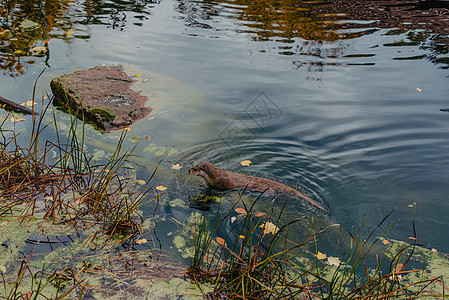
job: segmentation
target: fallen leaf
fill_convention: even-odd
[[[161,191],[165,191],[167,188],[163,186],[160,185],[160,186],[155,187],[155,189]]]
[[[234,223],[235,222],[237,218],[234,216],[232,217],[231,218],[231,223]],[[1,227],[1,223],[0,225]]]
[[[124,130],[129,131],[131,131],[131,128],[127,127],[125,127]]]
[[[31,50],[37,54],[45,53],[47,52],[47,48],[44,46],[35,46],[37,47],[33,47]]]
[[[103,169],[103,171],[107,173],[111,171],[108,169]]]
[[[340,259],[337,257],[327,257],[328,263],[329,265],[334,266],[339,266],[341,263]]]
[[[24,294],[23,293],[20,299],[23,300],[27,300],[31,299],[33,292],[28,292]]]
[[[29,101],[26,101],[26,106],[30,106],[29,107],[33,106],[37,104],[38,103],[31,100],[27,100]]]
[[[136,183],[141,185],[145,185],[147,183],[143,180],[136,180]]]
[[[243,166],[249,166],[252,162],[249,160],[244,160],[239,163]]]
[[[23,121],[26,119],[22,118],[18,118],[12,117],[10,119],[11,122],[16,122]]]
[[[317,258],[321,260],[326,258],[326,254],[322,253],[318,251],[317,255],[316,256]]]
[[[139,77],[141,76],[141,74],[137,74],[134,76]]]
[[[257,213],[253,216],[257,217],[260,217],[266,215],[266,213],[260,212],[258,213]]]
[[[71,29],[67,31],[66,36],[67,37],[71,37],[73,32],[75,31],[75,29]]]
[[[150,137],[147,135],[143,137],[147,140],[150,140]]]
[[[423,90],[420,88],[416,88],[417,91],[420,92]]]
[[[146,78],[142,81],[145,82],[146,82],[150,79]]]
[[[217,243],[221,245],[226,247],[228,245],[224,242],[226,241],[222,238],[218,237],[216,239]]]
[[[239,235],[240,240],[241,239],[245,239],[245,236],[243,235]]]
[[[144,238],[142,239],[137,239],[136,242],[138,244],[143,244],[148,242],[148,240]]]
[[[438,253],[438,251],[434,248],[432,248],[431,251],[433,253]]]
[[[385,239],[381,242],[385,245],[387,245],[391,243],[387,240]]]
[[[246,216],[247,213],[245,209],[241,208],[235,208],[235,211],[240,214],[245,214]]]
[[[270,234],[270,233],[274,235],[275,234],[279,231],[279,228],[274,224],[270,222],[267,222],[263,224],[259,226],[259,227],[263,229],[263,234]]]
[[[179,170],[183,167],[179,164],[172,164],[172,165],[171,169],[175,170]]]
[[[14,54],[21,54],[25,53],[25,52],[21,50],[17,50],[12,53]]]

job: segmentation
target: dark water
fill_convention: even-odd
[[[181,117],[168,114],[165,121],[173,126],[160,126],[154,132],[150,122],[137,125],[151,132],[154,143],[177,147],[181,154],[175,159],[184,165],[183,172],[192,164],[207,159],[226,169],[241,170],[240,161],[248,158],[254,163],[244,171],[272,178],[300,187],[328,208],[327,218],[348,228],[359,226],[365,214],[368,226],[373,227],[393,208],[398,208],[392,218],[401,220],[390,233],[393,238],[405,239],[412,234],[412,203],[416,203],[415,219],[418,237],[441,251],[449,251],[446,229],[449,225],[449,112],[439,111],[449,107],[449,1],[240,1],[179,1],[173,0],[143,1],[36,1],[2,1],[0,24],[3,33],[0,45],[0,92],[3,97],[15,100],[30,98],[33,83],[38,73],[47,65],[47,75],[40,83],[40,93],[48,87],[49,79],[53,76],[103,64],[124,63],[173,78],[201,91],[204,100],[190,106]],[[25,31],[18,28],[24,17],[42,25],[36,29]],[[37,46],[46,46],[46,53],[37,53],[31,49]],[[303,215],[305,207],[297,204],[297,215]],[[6,37],[5,29],[11,30],[13,39]],[[191,209],[171,213],[189,214]]]

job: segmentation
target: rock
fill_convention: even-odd
[[[132,89],[133,78],[125,73],[122,65],[117,66],[99,66],[86,70],[82,70],[69,74],[59,76],[53,79],[50,84],[54,97],[53,104],[77,116],[82,119],[84,112],[84,120],[93,125],[102,131],[107,132],[126,127],[134,122],[147,116],[152,110],[150,107],[145,107],[145,102],[149,99]]]

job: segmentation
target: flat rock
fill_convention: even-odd
[[[85,121],[92,124],[102,131],[107,132],[126,127],[134,122],[147,116],[152,110],[150,107],[145,107],[145,103],[149,98],[132,89],[133,78],[126,73],[121,65],[115,66],[99,66],[86,70],[82,70],[56,77],[52,80],[50,84],[54,97],[53,104],[81,118],[84,116]]]

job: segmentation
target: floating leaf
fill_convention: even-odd
[[[240,214],[245,214],[246,216],[247,213],[245,209],[241,208],[235,208],[235,211]]]
[[[136,136],[133,137],[129,140],[133,143],[137,143],[142,139],[140,137]]]
[[[139,77],[141,76],[141,74],[137,74],[134,76]]]
[[[239,163],[243,166],[249,166],[252,162],[249,160],[244,160]]]
[[[183,167],[179,164],[172,164],[172,165],[171,169],[175,170],[179,170]]]
[[[10,118],[10,122],[16,122],[23,121],[26,119],[22,118],[18,118],[12,117]]]
[[[107,173],[111,171],[108,169],[103,169],[103,171]]]
[[[147,183],[143,180],[136,180],[136,183],[141,185],[145,185]]]
[[[147,140],[150,140],[150,137],[147,135],[143,137]]]
[[[239,235],[239,239],[245,239],[245,236],[243,235]]]
[[[66,36],[67,37],[72,37],[72,33],[76,30],[75,29],[71,29],[67,31]]]
[[[26,101],[25,105],[26,103],[26,107],[27,106],[31,107],[37,104],[38,103],[31,100],[27,100],[29,101]]]
[[[37,47],[33,47],[31,50],[37,54],[45,53],[47,52],[47,48],[44,46],[35,46]]]
[[[266,215],[266,213],[260,212],[258,213],[257,213],[253,216],[257,217],[260,217]]]
[[[17,55],[20,54],[24,54],[25,52],[21,50],[17,50],[12,53]]]
[[[417,91],[420,92],[423,90],[420,88],[416,88]]]
[[[167,188],[163,186],[160,185],[160,186],[155,187],[155,189],[161,191],[165,191]]]
[[[142,81],[145,82],[146,82],[150,79],[146,78]]]
[[[148,242],[148,240],[144,238],[142,239],[137,239],[136,242],[138,244],[143,244]]]
[[[216,238],[217,243],[223,246],[227,246],[227,244],[226,244],[224,239],[219,237]]]
[[[231,218],[231,223],[234,223],[235,222],[237,218],[234,216],[232,217]]]
[[[381,242],[385,245],[387,245],[391,243],[387,240],[385,239]]]
[[[336,257],[328,257],[327,260],[328,260],[328,264],[332,266],[339,266],[341,263],[340,258]]]
[[[317,258],[321,260],[326,258],[326,254],[322,253],[318,251],[317,255],[316,256]]]
[[[274,224],[270,222],[267,222],[263,224],[259,226],[259,227],[263,229],[263,234],[270,234],[270,233],[274,235],[275,234],[279,231],[279,228]]]

